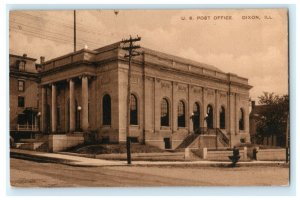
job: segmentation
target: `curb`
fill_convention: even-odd
[[[15,152],[11,152],[10,155],[11,158],[13,158],[27,160],[38,162],[51,163],[55,163],[67,165],[77,167],[102,167],[121,166],[127,166],[127,164],[113,164],[109,165],[109,164],[102,165],[98,165],[86,164],[76,163],[76,161],[72,160],[63,159],[59,158],[52,158],[43,156],[26,154],[26,153]]]
[[[15,152],[10,152],[10,157],[12,158],[16,158],[20,159],[29,160],[40,162],[44,162],[57,163],[66,164],[72,162],[71,160],[62,159],[58,158],[52,158],[43,156],[35,155],[30,155],[25,153]]]
[[[57,163],[71,166],[76,167],[102,167],[121,166],[141,166],[145,167],[154,166],[160,167],[165,166],[175,166],[196,167],[212,167],[233,168],[231,167],[230,166],[231,162],[214,162],[208,163],[206,162],[202,163],[190,161],[191,162],[181,162],[157,163],[156,164],[154,160],[152,163],[141,163],[137,162],[137,163],[134,162],[130,165],[126,163],[104,164],[105,165],[94,164],[96,165],[90,164],[86,164],[77,162],[73,160],[64,159],[58,158],[53,158],[37,155],[32,155],[24,153],[18,152],[11,152],[10,155],[13,158],[28,160],[39,162],[44,162]],[[290,163],[276,162],[271,163],[255,162],[246,162],[248,163],[243,162],[239,162],[236,167],[242,167],[263,166],[273,166],[288,167]]]

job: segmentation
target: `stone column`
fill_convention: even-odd
[[[56,94],[57,96],[56,91],[56,86],[57,85],[53,84],[51,86],[52,95],[51,96],[52,103],[51,104],[51,132],[54,133],[56,132],[57,128],[57,109]]]
[[[69,110],[70,111],[69,114],[70,131],[70,132],[74,132],[75,130],[75,101],[74,86],[74,82],[71,78],[69,81]]]
[[[191,100],[191,95],[192,87],[189,83],[188,85],[188,95],[187,110],[188,110],[187,114],[186,118],[187,116],[187,122],[188,122],[187,124],[189,133],[194,132],[193,127],[193,122],[191,117],[193,112],[193,104],[196,103]]]
[[[207,114],[207,110],[206,99],[207,98],[206,94],[206,90],[203,86],[202,91],[202,109],[199,111],[202,112],[203,116],[201,122],[201,126],[206,129],[207,127],[207,123],[205,119]]]
[[[238,135],[239,133],[239,121],[240,113],[239,98],[239,94],[236,93],[235,96],[235,134]]]
[[[176,132],[175,124],[173,119],[174,115],[173,117],[173,112],[172,108],[173,109],[174,102],[175,88],[175,84],[173,80],[171,83],[172,87],[172,91],[171,95],[172,94],[169,107],[170,107],[169,114],[170,112],[170,125],[172,133]]]
[[[81,122],[83,131],[87,131],[89,126],[88,119],[88,114],[89,116],[88,109],[88,78],[87,76],[83,76],[82,79],[82,96],[81,94],[82,102],[82,109]]]
[[[229,121],[230,119],[229,124],[229,131],[231,134],[235,134],[236,128],[236,119],[235,121],[236,117],[235,104],[236,104],[235,99],[235,94],[231,92],[229,94]]]
[[[47,104],[46,101],[47,103],[46,96],[46,90],[45,86],[41,86],[41,101],[42,99],[41,104],[41,117],[40,122],[41,130],[44,134],[45,133],[47,128],[46,121]]]
[[[220,121],[219,116],[219,111],[220,113],[219,105],[219,101],[218,97],[219,99],[219,94],[218,90],[215,90],[215,106],[214,121],[214,128],[220,128],[219,123],[219,119]]]

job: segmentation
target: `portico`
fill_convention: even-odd
[[[41,97],[42,107],[41,105],[42,113],[41,111],[42,119],[41,128],[43,132],[48,132],[47,128],[50,124],[46,123],[51,123],[51,127],[50,132],[54,134],[58,132],[58,124],[60,124],[61,116],[57,116],[63,114],[58,106],[58,95],[57,88],[59,84],[61,94],[61,87],[68,87],[68,94],[67,98],[61,98],[60,97],[60,101],[62,101],[62,99],[67,99],[68,102],[59,102],[59,105],[66,104],[65,109],[63,109],[67,112],[66,119],[67,123],[63,129],[60,128],[59,132],[72,133],[75,131],[89,131],[89,108],[88,110],[89,96],[88,83],[91,76],[84,74],[83,75],[76,77],[66,79],[55,82],[49,84],[41,85]],[[80,93],[81,100],[79,105],[76,99],[75,92],[75,81],[81,85],[81,95]],[[47,113],[49,110],[49,108],[47,112],[47,106],[51,106],[51,113]],[[48,98],[47,94],[51,94],[51,98]],[[50,116],[51,120],[47,119],[47,116]],[[80,111],[80,119],[78,114]],[[51,99],[51,102],[48,100]]]

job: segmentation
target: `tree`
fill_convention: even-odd
[[[264,105],[264,108],[260,110],[259,117],[255,120],[257,120],[257,134],[256,136],[258,141],[262,141],[266,137],[272,137],[272,142],[275,135],[277,137],[278,145],[285,145],[285,135],[287,124],[287,120],[289,113],[289,95],[284,95],[280,96],[273,93],[264,92],[262,96],[259,96],[259,104]]]

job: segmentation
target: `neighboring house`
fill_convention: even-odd
[[[249,118],[250,118],[250,134],[252,143],[263,144],[263,145],[274,146],[280,146],[284,147],[285,146],[286,132],[283,133],[281,137],[278,138],[277,136],[271,133],[269,137],[265,137],[261,140],[263,141],[259,141],[256,136],[257,134],[257,126],[258,120],[262,117],[262,113],[266,111],[268,109],[268,105],[256,105],[254,100],[251,103],[251,110]],[[286,128],[286,123],[285,123],[281,126],[285,126],[283,127]]]
[[[39,105],[38,96],[38,86],[39,82],[38,69],[39,65],[36,64],[36,59],[28,57],[25,53],[23,56],[9,54],[9,77],[10,86],[9,84],[10,102],[10,134],[17,140],[20,138],[26,138],[31,137],[33,133],[38,132],[38,103]]]

